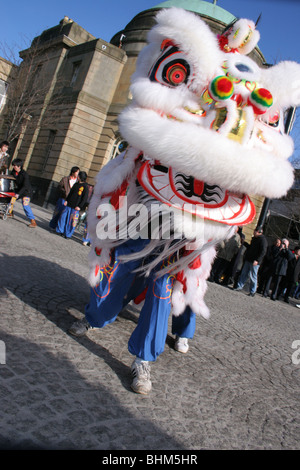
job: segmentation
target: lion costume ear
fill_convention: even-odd
[[[261,71],[261,78],[264,86],[270,90],[274,97],[273,108],[278,107],[285,109],[291,107],[296,107],[300,106],[300,64],[292,61],[284,61]]]
[[[260,38],[259,32],[255,29],[257,25],[253,21],[243,18],[235,20],[227,26],[219,38],[219,42],[221,49],[225,52],[238,52],[244,55],[249,54],[256,46]]]

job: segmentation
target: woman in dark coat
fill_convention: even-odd
[[[283,239],[279,252],[275,260],[274,272],[273,279],[274,283],[273,288],[271,295],[271,300],[277,300],[279,292],[279,287],[281,283],[284,276],[286,276],[287,271],[288,267],[288,262],[292,260],[294,256],[293,252],[289,248],[289,242],[287,239]]]
[[[69,176],[63,177],[59,183],[58,188],[58,197],[52,219],[50,220],[49,225],[52,230],[55,230],[59,219],[61,214],[65,207],[65,203],[66,199],[69,194],[72,187],[78,180],[78,176],[80,169],[76,166],[71,168]]]
[[[279,255],[280,249],[282,242],[280,238],[276,238],[271,246],[269,246],[265,257],[260,269],[259,274],[259,285],[258,292],[263,294],[264,298],[268,296],[271,283],[273,277],[275,273],[276,260],[278,255]]]

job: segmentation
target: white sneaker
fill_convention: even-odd
[[[188,340],[187,338],[180,337],[176,337],[175,343],[174,347],[176,351],[183,353],[187,353],[189,349]]]
[[[132,390],[137,393],[142,394],[147,394],[151,391],[152,387],[150,376],[150,365],[148,361],[145,361],[137,357],[132,364],[131,368],[131,372],[133,377],[133,381],[131,385]]]
[[[296,304],[294,305],[298,308],[300,308],[300,304]]]

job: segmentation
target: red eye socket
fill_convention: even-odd
[[[167,81],[171,84],[175,86],[185,82],[185,81],[187,77],[188,73],[185,67],[181,64],[174,64],[167,69],[165,74]]]
[[[186,55],[175,46],[169,45],[166,50],[164,50],[151,69],[149,73],[149,79],[171,87],[175,87],[184,84],[188,85],[192,72],[191,67],[186,58]]]

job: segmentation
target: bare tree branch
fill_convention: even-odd
[[[12,80],[7,90],[6,103],[3,110],[4,120],[4,128],[7,140],[12,141],[20,136],[24,131],[30,129],[35,130],[42,125],[45,129],[52,126],[57,122],[58,112],[56,104],[60,103],[59,95],[53,95],[53,76],[47,73],[47,65],[50,60],[44,48],[42,48],[38,40],[32,42],[30,47],[20,52],[20,57],[18,61],[13,54],[15,48],[10,48],[6,43],[0,44],[0,50],[4,51],[6,56],[10,55],[10,63],[17,64],[16,75]],[[47,108],[51,93],[51,110]],[[57,80],[55,84],[57,87]]]

